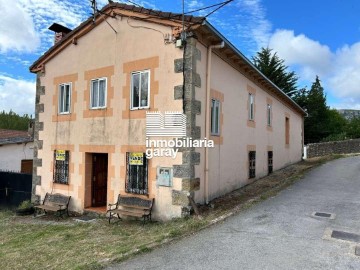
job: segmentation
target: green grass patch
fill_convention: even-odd
[[[148,252],[157,246],[170,241],[195,232],[211,224],[213,220],[232,212],[235,206],[238,212],[250,207],[257,203],[275,195],[282,190],[300,179],[307,170],[333,159],[342,157],[342,154],[330,157],[319,158],[301,162],[276,172],[269,176],[258,180],[245,187],[213,201],[214,208],[201,207],[203,219],[193,218],[177,219],[167,222],[158,222],[148,223],[142,226],[140,221],[119,221],[109,225],[105,219],[100,219],[93,223],[77,223],[70,218],[58,221],[54,218],[15,217],[13,212],[0,210],[0,269],[100,269],[111,263],[122,261],[136,254]]]

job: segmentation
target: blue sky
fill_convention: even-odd
[[[343,1],[339,0],[294,1],[276,0],[235,0],[209,17],[209,21],[230,41],[244,53],[249,58],[263,46],[268,46],[277,52],[279,56],[285,60],[287,65],[299,75],[299,87],[310,86],[316,75],[319,75],[326,92],[328,104],[332,107],[360,109],[360,21],[357,16],[360,12],[360,1],[352,0]],[[54,21],[73,28],[88,17],[91,11],[89,0],[66,0],[62,1],[50,0],[0,0],[0,8],[2,12],[0,19],[0,110],[12,110],[20,114],[33,114],[34,110],[35,88],[35,75],[29,72],[28,67],[33,62],[53,44],[53,33],[47,29]],[[169,1],[163,0],[132,1],[149,8],[175,12],[182,12],[182,0]],[[185,0],[185,10],[189,11],[221,2],[212,0]],[[108,0],[98,0],[98,6],[102,7]],[[210,10],[196,15],[206,15]]]

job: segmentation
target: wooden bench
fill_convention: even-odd
[[[151,220],[151,213],[154,202],[154,199],[145,199],[133,196],[125,196],[119,194],[118,198],[117,203],[113,204],[109,204],[109,209],[106,214],[109,214],[109,225],[112,217],[116,216],[121,219],[120,215],[138,217],[143,218],[143,225],[145,224],[145,220]]]
[[[37,205],[33,206],[35,207],[35,211],[34,216],[38,215],[37,214],[37,211],[44,211],[45,215],[46,214],[48,210],[50,212],[54,212],[59,214],[59,217],[63,217],[63,214],[66,212],[69,217],[68,208],[71,196],[67,196],[57,193],[54,194],[46,193],[45,197],[42,203],[42,204]]]

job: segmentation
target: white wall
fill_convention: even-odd
[[[8,144],[0,146],[0,170],[20,171],[21,169],[21,160],[26,159],[33,159],[33,142],[27,142],[29,143],[13,144]]]

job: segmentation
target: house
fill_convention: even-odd
[[[113,2],[73,30],[54,23],[51,28],[56,34],[56,43],[30,67],[30,71],[37,74],[34,172],[33,177],[33,198],[39,195],[42,199],[47,191],[57,192],[72,196],[70,208],[74,211],[82,212],[88,208],[105,206],[116,201],[118,194],[155,198],[154,217],[162,220],[189,215],[189,194],[197,203],[207,203],[212,199],[236,189],[287,165],[301,160],[303,145],[303,120],[305,113],[301,108],[254,67],[249,60],[210,24],[202,17],[184,16],[184,33],[182,22],[182,15],[152,10]],[[186,116],[186,143],[177,149],[176,156],[167,156],[175,148],[168,144],[166,149],[156,148],[146,135],[147,117],[154,117],[155,121],[181,119],[179,112]],[[192,144],[191,140],[212,141],[209,145]],[[160,139],[171,138],[160,134]],[[156,157],[154,150],[159,150]],[[169,116],[167,112],[175,113]]]
[[[0,171],[11,171],[32,174],[33,158],[33,139],[31,135],[28,131],[9,130],[5,129],[0,129]]]

